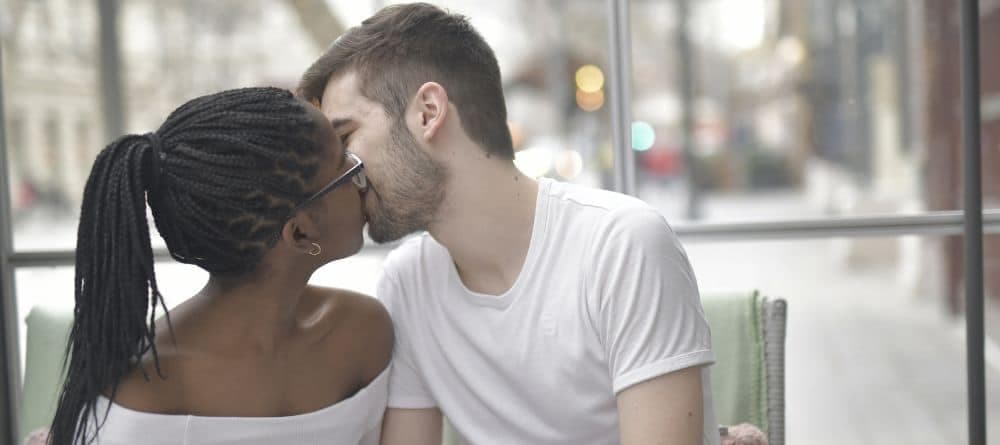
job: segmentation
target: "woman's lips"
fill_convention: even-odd
[[[372,190],[370,183],[367,188],[362,192],[361,201],[361,211],[364,222],[366,223],[370,222],[369,205],[369,195],[375,192]]]

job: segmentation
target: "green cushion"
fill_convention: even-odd
[[[23,437],[35,429],[49,426],[54,415],[61,385],[64,354],[73,316],[71,307],[49,307],[42,305],[35,305],[27,317],[26,358],[20,431]]]
[[[767,390],[764,355],[764,344],[762,318],[764,299],[756,292],[751,293],[713,294],[703,296],[702,302],[712,333],[712,343],[717,362],[711,368],[713,403],[718,423],[725,425],[734,425],[746,422],[766,429],[767,399]]]

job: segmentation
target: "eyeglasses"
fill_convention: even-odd
[[[349,181],[356,187],[363,192],[367,189],[367,179],[364,170],[364,165],[361,159],[353,153],[349,152],[344,152],[347,159],[354,164],[346,171],[316,192],[298,204],[290,210],[285,220],[286,223],[293,215],[324,195]],[[279,227],[279,231],[272,236],[271,243],[276,242],[281,235],[281,230]]]
[[[348,170],[315,193],[294,207],[289,213],[289,218],[298,211],[307,206],[320,197],[342,185],[349,180],[361,191],[367,190],[367,179],[364,173],[364,165],[361,159],[353,153],[349,152],[345,152],[345,156],[354,163]]]

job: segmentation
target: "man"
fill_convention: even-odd
[[[465,441],[478,444],[714,444],[719,442],[712,409],[707,366],[713,361],[708,330],[690,264],[676,237],[659,213],[639,200],[619,194],[525,176],[515,169],[499,70],[493,51],[465,19],[424,3],[386,7],[339,38],[303,76],[298,93],[320,106],[345,144],[366,162],[370,188],[364,200],[372,240],[389,242],[421,230],[429,232],[407,241],[387,258],[377,292],[395,321],[397,342],[382,441],[388,444],[440,444],[442,411]]]

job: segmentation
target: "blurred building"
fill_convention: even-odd
[[[932,210],[963,208],[962,185],[962,161],[961,96],[959,92],[961,69],[955,57],[960,53],[960,12],[958,3],[945,0],[926,0],[923,18],[927,34],[926,42],[927,102],[927,152],[925,172],[927,179],[927,207]],[[1000,59],[991,55],[994,48],[990,43],[1000,41],[1000,1],[982,1],[981,22],[982,151],[983,189],[984,208],[1000,208],[1000,176],[996,170],[1000,163]],[[943,253],[947,267],[947,284],[949,288],[949,306],[954,313],[962,309],[963,247],[961,237],[951,237],[946,241]],[[986,293],[996,301],[1000,296],[1000,235],[985,236],[985,267]]]
[[[276,2],[261,0],[217,0],[210,2],[186,0],[124,0],[116,21],[120,35],[124,132],[141,133],[151,131],[179,104],[198,95],[239,86],[272,85],[292,89],[301,71],[325,45],[318,45],[313,39],[330,39],[343,29],[323,2],[302,1]],[[71,213],[79,203],[89,164],[113,136],[105,135],[105,108],[101,88],[101,51],[97,0],[7,0],[0,3],[4,64],[5,100],[15,215],[26,208]],[[303,28],[300,15],[310,15],[308,23],[321,29]]]
[[[2,35],[4,63],[5,98],[9,154],[13,176],[11,180],[15,210],[41,203],[60,209],[70,204],[73,190],[81,190],[85,179],[78,168],[67,167],[91,162],[101,144],[103,123],[100,106],[97,65],[97,15],[92,3],[68,0],[41,2],[7,2],[3,10]]]

